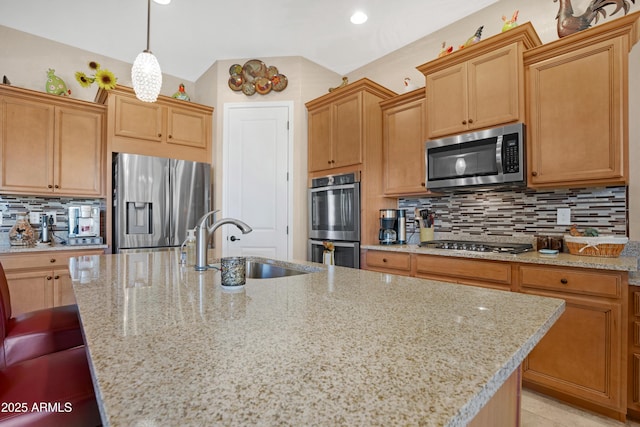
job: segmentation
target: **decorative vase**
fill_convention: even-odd
[[[34,231],[29,222],[26,214],[18,214],[17,219],[15,223],[9,232],[9,240],[11,246],[29,246],[35,244],[35,238]]]

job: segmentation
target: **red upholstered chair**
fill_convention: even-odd
[[[71,305],[40,310],[22,314],[15,317],[11,315],[11,303],[7,279],[1,264],[0,265],[0,336],[4,343],[0,349],[0,369],[13,364],[54,352],[71,348],[84,344],[76,305]]]
[[[0,416],[0,427],[87,427],[98,426],[102,424],[87,361],[85,347],[81,346],[17,363],[0,370],[0,401],[4,404]]]

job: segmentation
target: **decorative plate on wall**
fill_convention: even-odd
[[[285,89],[288,84],[288,80],[286,76],[280,73],[277,67],[273,66],[267,66],[263,61],[256,59],[248,60],[244,65],[234,64],[229,68],[230,77],[227,83],[232,91],[242,91],[246,96],[251,96],[257,92],[258,94],[265,95],[272,91],[279,92]]]
[[[262,95],[266,94],[270,92],[272,88],[272,82],[268,79],[265,77],[261,77],[257,79],[254,82],[256,89],[257,92]]]

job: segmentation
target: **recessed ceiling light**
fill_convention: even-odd
[[[158,4],[165,5],[169,4],[172,1],[170,0],[152,0]]]
[[[357,11],[351,16],[350,21],[354,24],[362,24],[367,21],[368,17],[364,12],[360,11]]]

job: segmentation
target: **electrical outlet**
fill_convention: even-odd
[[[38,224],[40,223],[40,219],[41,213],[39,212],[29,212],[29,222],[32,224]]]
[[[53,218],[53,221],[50,223],[53,225],[57,225],[57,219],[56,212],[54,211],[48,211],[44,213],[49,216],[51,218]]]
[[[557,211],[557,224],[560,225],[571,225],[571,209],[569,208],[558,208]]]

